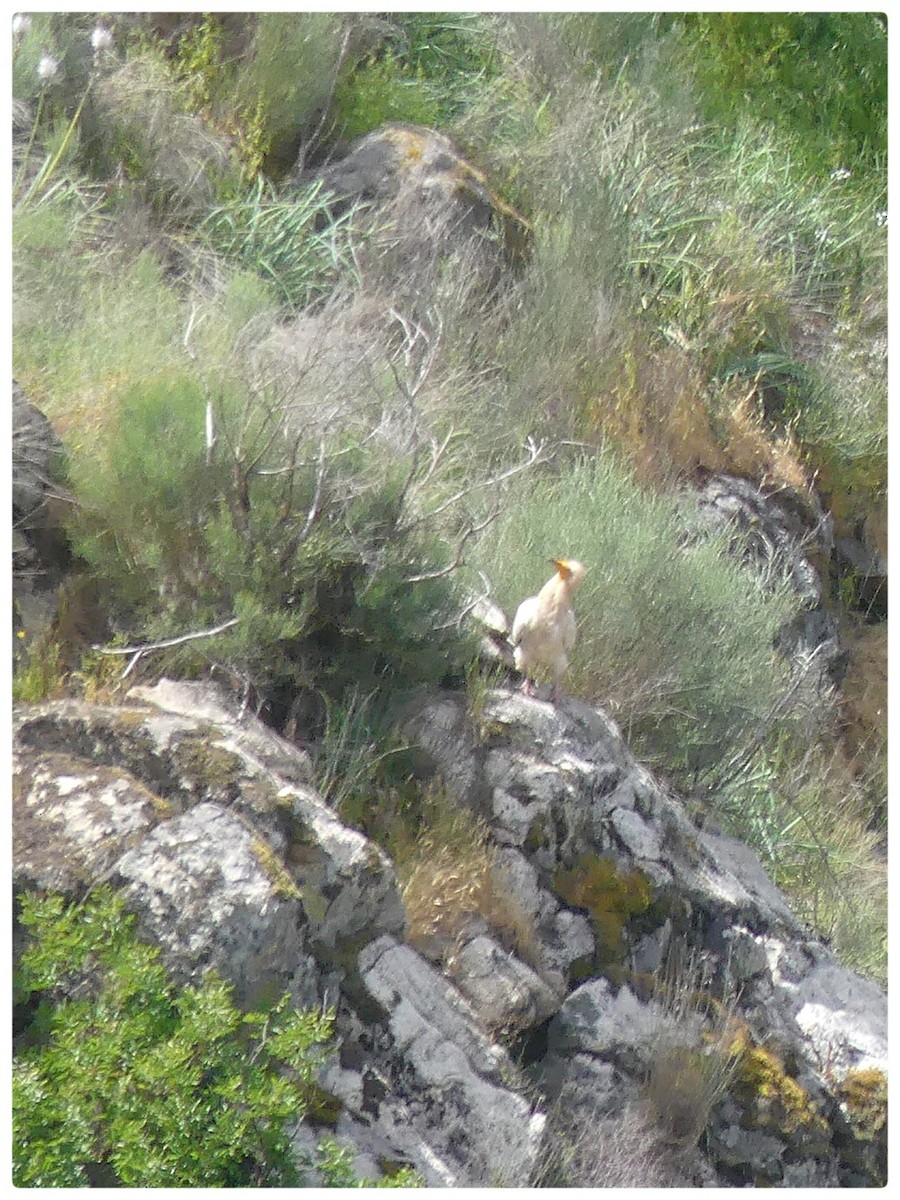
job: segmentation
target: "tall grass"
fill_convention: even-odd
[[[846,442],[857,426],[852,412],[831,405],[827,425],[806,413],[824,412],[814,368],[829,365],[830,334],[845,320],[870,330],[884,284],[886,233],[878,221],[878,180],[861,171],[812,175],[793,152],[789,136],[745,113],[729,132],[698,119],[699,98],[670,35],[650,23],[618,23],[612,15],[577,15],[557,26],[549,19],[547,41],[521,48],[514,69],[490,81],[459,123],[462,136],[534,222],[534,254],[502,330],[490,329],[502,367],[510,419],[533,427],[554,424],[564,436],[613,436],[633,461],[639,461],[647,438],[646,403],[630,382],[632,372],[654,383],[660,349],[681,360],[680,375],[694,377],[696,421],[708,420],[723,452],[719,467],[729,468],[731,430],[710,401],[721,385],[736,380],[774,419],[771,439],[793,430],[803,450],[815,444],[812,469],[829,460],[828,444]],[[613,48],[622,37],[635,52],[618,63],[603,38],[611,30]],[[623,403],[634,417],[608,425],[602,413]],[[883,409],[867,424],[874,440],[886,425]],[[835,490],[852,490],[855,480],[836,469]]]
[[[854,778],[834,753],[815,745],[795,746],[784,735],[755,757],[742,774],[711,800],[715,810],[731,831],[751,844],[759,853],[773,880],[789,894],[796,912],[818,935],[827,939],[843,963],[887,985],[887,868],[883,834],[874,829],[864,780]]]
[[[283,200],[277,197],[259,176],[249,194],[214,207],[206,217],[203,227],[215,249],[241,266],[254,270],[270,283],[281,301],[292,311],[303,310],[329,291],[340,276],[351,276],[354,268],[351,222],[352,212],[334,218],[318,183]]]

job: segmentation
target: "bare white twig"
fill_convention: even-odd
[[[147,652],[181,644],[191,640],[214,636],[239,623],[240,617],[234,617],[213,628],[194,632],[156,642],[137,646],[119,647],[107,647],[93,644],[92,649],[102,654],[118,656],[131,655],[138,657]],[[131,663],[128,668],[129,672],[135,664]]]
[[[321,439],[314,495],[302,530],[299,536],[299,542],[303,541],[309,532],[320,513],[327,461],[325,440]]]
[[[191,359],[196,359],[196,352],[190,344],[190,339],[197,314],[197,308],[196,304],[192,304],[190,315],[183,339],[183,344],[186,351]]]
[[[547,459],[547,455],[544,441],[536,442],[530,435],[525,442],[529,453],[527,459],[493,476],[476,481],[462,488],[436,507],[421,515],[406,526],[403,532],[407,532],[426,521],[433,519],[455,505],[466,496],[474,492],[503,482]],[[430,473],[438,463],[434,461]],[[441,453],[445,447],[446,443],[440,449]]]
[[[463,554],[467,543],[475,536],[480,533],[499,516],[499,508],[493,511],[480,523],[470,524],[459,539],[453,559],[443,567],[430,571],[407,577],[403,581],[408,584],[412,584],[446,577],[459,568],[463,562]]]
[[[208,401],[206,406],[205,429],[206,451],[206,463],[207,467],[211,465],[213,458],[217,437],[214,408],[211,401]]]

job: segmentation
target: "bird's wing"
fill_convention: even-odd
[[[538,597],[533,596],[522,601],[517,610],[514,619],[510,639],[513,646],[518,646],[524,635],[533,627],[537,608]]]
[[[567,653],[571,651],[575,645],[577,629],[575,616],[573,611],[570,607],[560,616],[559,623],[559,627],[562,643]]]

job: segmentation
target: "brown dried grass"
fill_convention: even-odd
[[[399,856],[398,869],[402,882],[402,894],[407,915],[409,944],[426,956],[443,960],[482,921],[504,947],[539,970],[540,953],[532,922],[512,895],[503,890],[503,874],[496,865],[496,848],[491,844],[486,823],[465,809],[455,808],[453,800],[434,789],[428,795],[428,820],[410,847]]]

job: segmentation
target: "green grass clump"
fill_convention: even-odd
[[[426,83],[418,76],[408,73],[393,52],[387,49],[371,57],[358,67],[351,76],[344,79],[335,94],[335,105],[343,134],[350,141],[389,122],[405,122],[427,126],[437,125],[439,121],[439,108]]]
[[[796,745],[784,733],[760,751],[735,780],[713,794],[708,802],[731,833],[750,844],[759,854],[771,878],[787,893],[798,916],[832,947],[842,963],[887,986],[887,870],[883,832],[875,829],[867,788],[820,745]]]
[[[580,635],[567,682],[572,691],[613,711],[643,755],[689,774],[709,768],[761,720],[783,688],[784,670],[775,660],[773,646],[776,633],[794,605],[787,584],[774,577],[766,582],[740,566],[715,540],[687,547],[675,504],[642,492],[607,452],[561,466],[557,475],[509,493],[505,513],[488,538],[483,558],[501,603],[512,613],[524,597],[535,593],[551,573],[547,560],[562,553],[582,560],[589,569],[576,601]]]
[[[496,71],[496,29],[488,13],[392,13],[381,44],[361,62],[342,74],[334,93],[333,109],[336,132],[347,141],[360,136],[387,122],[405,122],[444,129],[469,106],[478,87]]]
[[[710,117],[733,122],[750,106],[757,118],[790,132],[799,152],[812,167],[823,170],[859,164],[884,164],[887,146],[887,17],[876,12],[744,13],[697,13],[682,15],[688,57],[699,80]]]
[[[339,276],[352,274],[353,264],[350,214],[333,217],[317,183],[303,192],[293,192],[289,198],[279,199],[259,176],[250,193],[213,208],[205,220],[203,228],[216,251],[244,268],[253,270],[271,284],[275,293],[286,307],[294,311],[301,310],[329,291]]]

